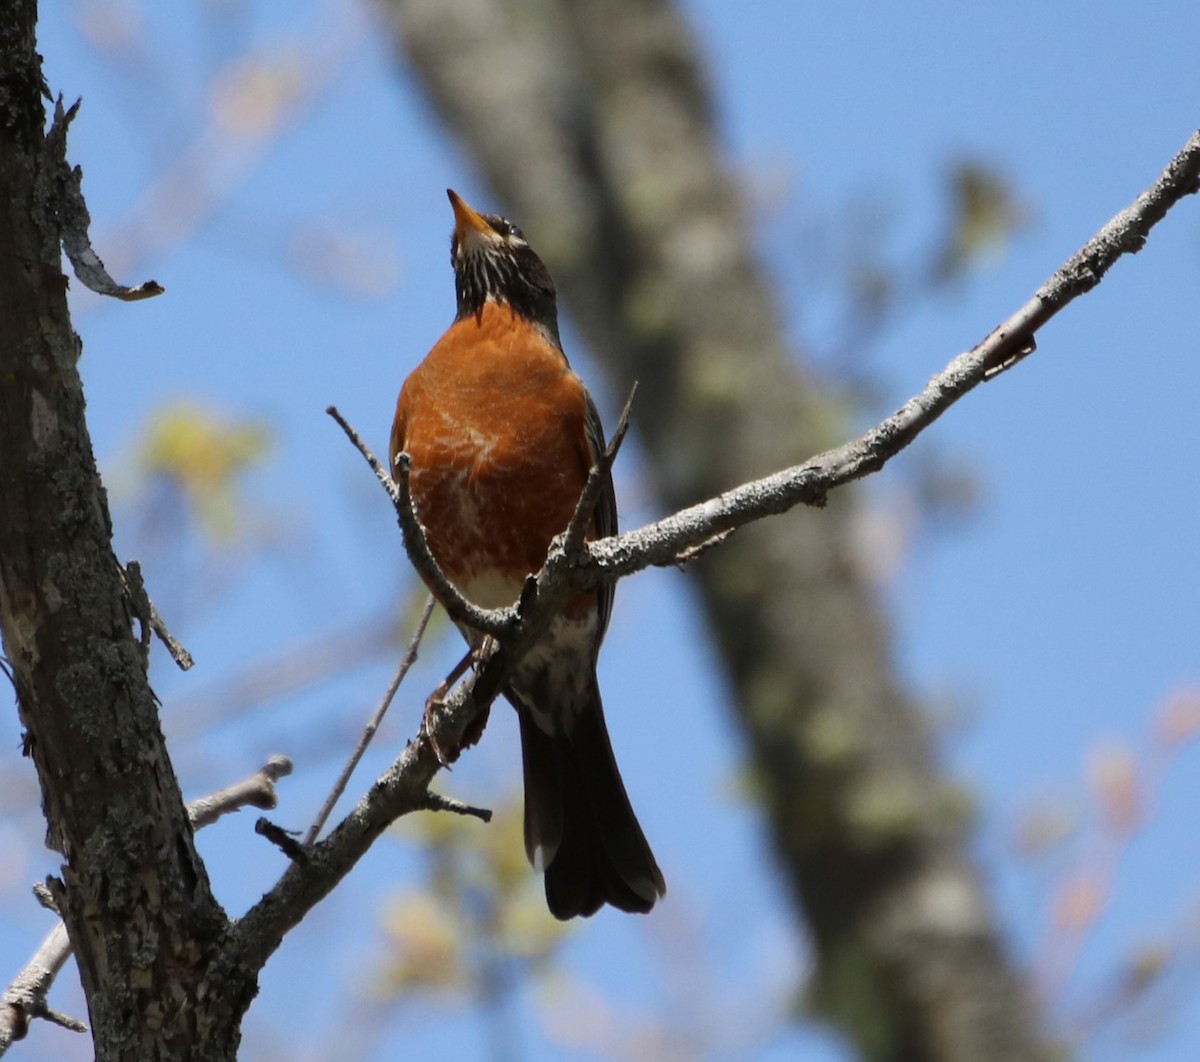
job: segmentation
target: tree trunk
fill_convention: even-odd
[[[130,604],[112,548],[110,520],[84,417],[84,396],[76,365],[81,346],[70,325],[59,247],[64,124],[45,136],[44,83],[35,46],[36,0],[9,0],[0,16],[0,635],[14,677],[26,745],[38,773],[50,847],[64,855],[62,878],[52,886],[75,951],[90,1014],[97,1059],[104,1060],[233,1059],[238,1021],[250,995],[233,980],[212,992],[210,964],[227,926],[193,845],[192,833],[163,739],[141,649],[133,634]]]
[[[572,315],[621,389],[640,380],[636,413],[665,510],[675,509],[823,449],[847,428],[787,349],[768,284],[757,267],[739,199],[719,150],[705,81],[691,36],[668,0],[383,0],[400,52],[447,123],[462,136],[512,217],[530,234],[560,284]],[[798,512],[751,527],[697,563],[691,573],[736,694],[735,708],[749,741],[779,859],[815,942],[819,967],[813,1002],[871,1059],[1027,1061],[1049,1056],[966,852],[964,802],[937,772],[923,720],[894,677],[885,622],[848,549],[853,502],[840,499],[827,510]]]

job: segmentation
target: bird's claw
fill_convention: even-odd
[[[445,706],[446,685],[444,684],[433,691],[426,700],[423,713],[421,728],[421,734],[428,742],[441,767],[446,768],[450,766],[451,761],[443,751],[435,735],[434,720],[437,712]]]

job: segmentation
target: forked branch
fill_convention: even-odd
[[[4,1055],[13,1043],[24,1038],[32,1021],[39,1018],[78,1032],[87,1032],[86,1025],[50,1009],[47,999],[50,987],[73,950],[65,927],[60,921],[50,932],[26,965],[0,997],[0,1056]],[[276,804],[275,783],[292,772],[292,763],[287,757],[275,755],[250,776],[217,792],[189,803],[187,809],[193,828],[199,829],[211,824],[221,817],[244,807],[271,808]]]
[[[1075,298],[1094,287],[1119,256],[1139,250],[1153,225],[1182,197],[1200,190],[1200,132],[1195,133],[1153,185],[1052,275],[1022,307],[969,352],[959,355],[898,411],[859,438],[794,467],[744,485],[643,528],[567,551],[561,535],[537,578],[537,593],[522,595],[528,609],[477,610],[448,586],[451,617],[494,636],[498,647],[469,683],[454,690],[433,722],[435,742],[450,749],[500,692],[511,669],[533,643],[565,596],[603,580],[614,580],[651,566],[678,563],[731,530],[802,504],[822,505],[830,490],[879,470],[963,395],[1034,351],[1036,331]],[[260,969],[289,929],[338,884],[384,830],[403,813],[429,807],[428,785],[440,767],[431,742],[413,741],[328,837],[304,849],[304,860],[292,863],[277,884],[233,927],[228,948],[228,962],[249,969]],[[398,461],[398,481],[395,485],[336,411],[331,412],[367,457],[395,505],[411,560],[428,582],[438,573],[407,493],[407,465]]]

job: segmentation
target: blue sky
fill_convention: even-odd
[[[145,304],[116,305],[73,291],[95,449],[116,484],[140,424],[167,400],[187,398],[272,428],[271,460],[247,484],[247,513],[269,546],[215,561],[196,541],[146,557],[148,585],[200,663],[185,677],[159,663],[155,678],[189,796],[254,768],[267,752],[289,751],[299,763],[275,819],[290,827],[306,824],[391,670],[384,660],[197,737],[171,709],[255,661],[387,607],[407,586],[407,568],[382,495],[322,410],[335,403],[382,452],[398,385],[453,315],[445,187],[488,209],[489,193],[391,63],[379,33],[353,4],[136,5],[45,4],[40,42],[53,91],[84,99],[70,154],[83,167],[98,250],[128,283],[155,276],[168,294]],[[1083,807],[1089,758],[1106,743],[1129,743],[1145,765],[1155,713],[1168,693],[1200,679],[1196,397],[1200,383],[1200,210],[1187,200],[1095,291],[1042,331],[1037,355],[967,398],[868,488],[873,512],[907,547],[880,593],[895,620],[895,660],[917,696],[957,706],[941,745],[945,767],[975,794],[981,824],[975,849],[1017,954],[1032,964],[1045,941],[1047,887],[1075,866],[1068,853],[1036,873],[1012,858],[1016,814],[1035,796]],[[694,0],[686,5],[712,68],[723,135],[744,182],[764,265],[779,284],[781,313],[798,346],[820,351],[836,316],[830,260],[811,257],[813,231],[836,231],[865,204],[888,221],[880,251],[892,265],[919,259],[935,240],[944,217],[943,171],[952,160],[977,157],[1001,169],[1033,217],[1005,253],[954,290],[919,299],[866,355],[878,398],[862,420],[888,412],[1022,303],[1056,266],[1155,177],[1198,124],[1200,11],[1181,4],[841,4]],[[692,996],[698,1013],[744,1019],[754,993],[786,1000],[803,950],[764,853],[762,828],[736,795],[739,747],[681,574],[657,571],[623,583],[600,671],[616,746],[635,803],[671,884],[670,904],[646,922],[604,913],[577,931],[568,949],[573,972],[630,1013],[694,1023],[664,972],[664,954],[689,954],[707,995]],[[346,1032],[350,1004],[327,1002],[366,984],[382,954],[382,903],[412,878],[413,862],[399,841],[387,838],[271,962],[248,1030],[247,1057],[323,1058]],[[1190,746],[1176,760],[1114,875],[1104,915],[1081,949],[1059,1013],[1087,1007],[1134,944],[1162,937],[1195,950],[1197,754]],[[222,147],[204,139],[211,72],[248,47],[256,55],[299,55],[312,94],[278,134]],[[236,912],[267,888],[281,865],[241,816],[212,828],[201,843],[223,903]],[[400,1008],[385,1020],[383,1045],[353,1057],[388,1059],[387,1036],[404,1039],[405,1051],[486,1058],[479,1020],[439,1009]],[[1196,979],[1183,976],[1162,1037],[1148,1044],[1128,1022],[1090,1043],[1086,1058],[1191,1059],[1200,1028]],[[944,525],[913,516],[908,488],[931,453],[971,469],[982,497],[974,517]],[[519,779],[510,713],[498,710],[484,742],[441,787],[486,804]],[[197,167],[224,189],[179,236],[137,240],[158,192],[178,196]],[[416,726],[418,691],[434,682],[458,646],[428,652],[357,782],[382,768]],[[833,1037],[811,1028],[713,1050],[711,1057],[846,1059]],[[317,265],[330,269],[329,232],[352,236],[367,290],[317,283],[297,265],[297,248],[322,246]],[[15,971],[45,928],[30,904],[9,900],[0,923],[0,968]],[[78,31],[81,19],[116,26],[122,10],[145,48],[116,59]],[[544,1038],[531,988],[516,1009],[526,1059],[562,1057]],[[648,519],[634,446],[618,479],[626,527]],[[14,820],[30,881],[51,869],[29,815]],[[21,1057],[64,1058],[68,1034],[39,1028]],[[577,364],[613,409],[588,355],[568,330]],[[117,529],[125,553],[142,547],[134,527]],[[206,585],[181,585],[171,559]],[[686,725],[688,747],[661,755]],[[1084,846],[1085,866],[1108,858]]]

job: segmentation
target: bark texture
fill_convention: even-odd
[[[787,348],[769,286],[755,262],[746,217],[717,140],[711,99],[694,39],[670,0],[381,0],[380,10],[402,60],[448,125],[462,137],[508,214],[526,230],[555,275],[575,320],[622,393],[634,377],[641,382],[634,422],[643,435],[664,509],[677,509],[825,448],[845,426]],[[736,693],[735,709],[749,742],[781,867],[815,942],[819,970],[812,1001],[871,1059],[1024,1060],[1051,1057],[966,852],[964,800],[938,773],[924,721],[893,675],[886,624],[848,548],[852,505],[840,501],[821,514],[802,510],[743,531],[695,565],[692,576]]]
[[[111,541],[110,520],[84,417],[84,397],[76,365],[81,346],[70,325],[60,250],[64,127],[45,134],[44,84],[35,47],[36,2],[13,0],[0,13],[0,634],[15,681],[27,749],[37,769],[50,846],[64,856],[61,881],[53,888],[73,945],[89,1007],[97,1058],[103,1061],[234,1057],[236,1021],[249,1001],[248,990],[223,985],[223,995],[211,992],[206,975],[226,922],[209,889],[164,741]]]

